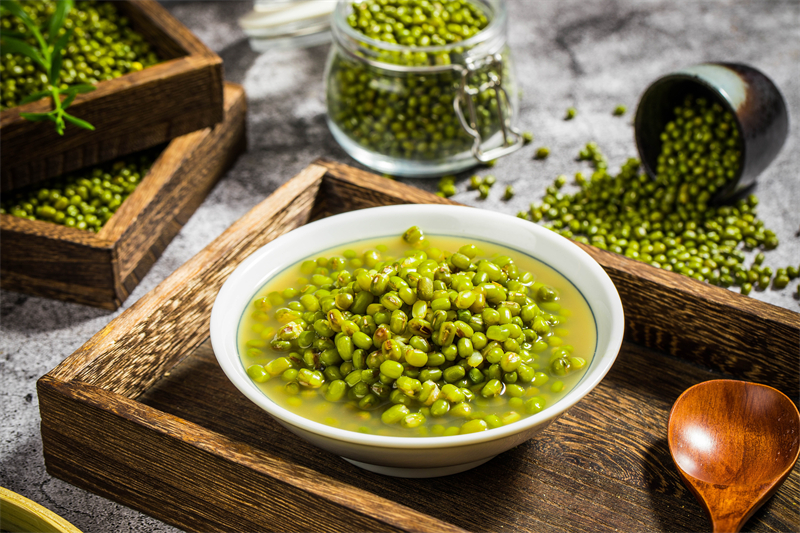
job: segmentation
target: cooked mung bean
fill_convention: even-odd
[[[483,242],[461,243],[452,238],[425,235],[420,227],[412,227],[400,238],[384,239],[385,247],[373,242],[349,244],[344,251],[330,250],[315,260],[302,261],[265,285],[252,300],[251,312],[244,317],[239,333],[241,359],[251,378],[274,401],[303,416],[353,431],[405,436],[452,435],[486,430],[513,422],[553,404],[577,383],[591,360],[596,340],[593,318],[584,299],[573,286],[554,271],[524,254]],[[322,288],[308,283],[308,274],[332,280]],[[406,288],[406,300],[398,296]],[[372,268],[360,266],[373,261]],[[332,404],[320,411],[322,403]]]

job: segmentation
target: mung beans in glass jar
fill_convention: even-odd
[[[326,84],[329,127],[337,141],[354,159],[375,170],[393,175],[423,177],[454,173],[513,152],[523,144],[521,134],[512,126],[517,110],[518,94],[510,51],[506,42],[507,16],[502,0],[363,0],[356,2],[346,0],[337,4],[332,23],[333,44],[326,69]]]

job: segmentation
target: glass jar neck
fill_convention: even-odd
[[[465,40],[438,46],[408,46],[376,40],[351,27],[347,20],[348,15],[353,11],[353,0],[340,0],[332,16],[332,33],[334,43],[349,55],[353,56],[390,70],[421,72],[431,72],[447,69],[450,64],[466,65],[500,52],[506,44],[507,28],[507,14],[504,0],[468,0],[484,12],[490,23],[477,34]]]

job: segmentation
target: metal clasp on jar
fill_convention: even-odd
[[[514,152],[523,145],[522,133],[511,125],[510,114],[505,113],[504,108],[510,109],[510,98],[502,82],[503,60],[501,53],[497,53],[477,60],[468,59],[464,66],[455,64],[451,66],[461,75],[458,92],[453,103],[455,111],[463,128],[474,140],[471,151],[474,157],[481,162],[485,163]],[[503,138],[503,145],[484,152],[481,147],[483,140],[478,128],[474,97],[481,94],[494,88],[498,120]],[[467,79],[481,69],[486,69],[489,80],[477,87],[470,87]],[[462,109],[462,100],[467,104],[468,119]]]

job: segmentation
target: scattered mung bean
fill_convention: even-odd
[[[606,159],[593,141],[589,143],[578,153],[578,159],[590,163],[594,170],[589,178],[578,172],[574,179],[580,190],[572,195],[559,192],[566,180],[560,175],[547,189],[542,201],[531,205],[528,218],[570,238],[703,281],[725,287],[738,286],[745,295],[755,287],[762,291],[770,285],[772,269],[760,266],[765,256],[759,252],[749,270],[744,266],[745,250],[770,250],[778,245],[778,238],[757,216],[758,199],[752,195],[727,205],[711,205],[713,196],[737,175],[740,163],[740,133],[734,117],[716,102],[688,95],[661,135],[662,145],[654,180],[641,171],[639,160],[629,159],[615,176],[609,173]],[[772,281],[775,288],[785,287],[791,277],[788,268]]]

